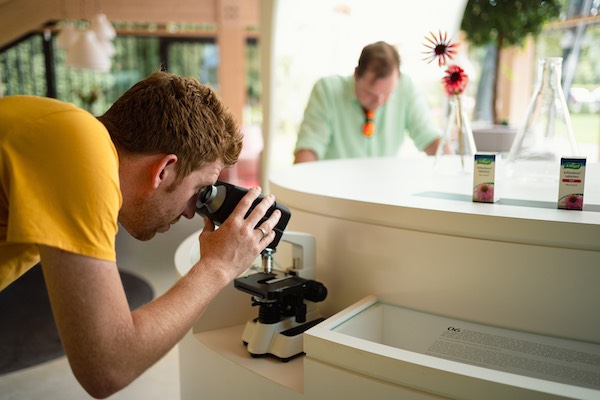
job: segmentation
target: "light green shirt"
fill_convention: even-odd
[[[402,74],[395,89],[390,96],[387,102],[378,108],[375,115],[375,133],[370,137],[366,137],[362,134],[365,116],[362,108],[356,97],[354,89],[354,77],[331,76],[319,79],[312,90],[299,131],[295,151],[306,149],[313,150],[319,159],[396,156],[404,140],[405,134],[409,135],[418,149],[422,150],[441,135],[441,131],[433,124],[427,104],[409,77]]]

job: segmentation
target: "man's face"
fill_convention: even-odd
[[[189,219],[194,218],[196,207],[196,201],[198,192],[205,187],[215,183],[223,167],[222,162],[218,161],[207,165],[198,170],[194,171],[184,178],[180,183],[173,186],[166,182],[150,192],[145,196],[141,196],[134,199],[127,212],[122,209],[119,220],[125,229],[135,238],[141,240],[150,240],[158,232],[164,233],[170,229],[170,225],[175,223],[183,216]]]
[[[355,75],[355,93],[358,100],[362,107],[367,110],[374,111],[384,103],[386,102],[396,86],[398,79],[398,71],[394,71],[390,76],[382,78],[376,78],[375,74],[371,71],[367,71],[360,78]]]

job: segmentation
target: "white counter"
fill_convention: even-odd
[[[434,167],[434,158],[419,158],[412,160],[388,159],[337,160],[296,165],[274,176],[271,181],[272,189],[279,201],[295,209],[353,221],[441,234],[520,243],[528,243],[600,251],[600,164],[588,165],[584,211],[557,210],[558,189],[557,182],[526,182],[504,179],[496,187],[502,198],[495,204],[472,203],[472,171],[463,173],[450,171],[442,164]]]
[[[410,160],[386,159],[338,160],[295,165],[271,178],[271,189],[281,203],[285,204],[293,211],[289,229],[311,233],[317,237],[317,278],[327,286],[332,295],[325,303],[326,312],[335,313],[370,294],[392,295],[397,304],[437,314],[510,328],[600,343],[600,298],[597,294],[600,275],[600,164],[592,164],[587,167],[584,211],[560,210],[556,208],[558,183],[536,182],[500,182],[501,200],[496,204],[472,203],[472,174],[450,171],[442,165],[434,166],[434,157]]]
[[[520,331],[599,344],[600,337],[600,297],[597,293],[600,280],[600,165],[589,165],[587,171],[584,211],[556,210],[557,186],[547,183],[504,182],[500,202],[493,204],[472,203],[471,199],[472,175],[434,168],[432,157],[415,160],[383,159],[343,160],[295,165],[274,175],[269,185],[279,201],[290,208],[292,215],[288,229],[315,235],[317,245],[316,279],[326,285],[329,296],[319,307],[325,316],[331,316],[371,295],[383,298],[390,304],[439,316]],[[180,345],[182,397],[199,398],[204,392],[226,398],[245,398],[318,399],[325,391],[331,399],[376,394],[375,398],[436,398],[440,395],[452,396],[453,391],[416,389],[418,385],[378,381],[322,362],[331,356],[314,354],[287,364],[273,365],[271,360],[251,359],[237,338],[246,320],[257,313],[250,306],[249,295],[228,287],[209,308]],[[194,235],[180,246],[176,260],[178,271],[182,276],[189,269],[191,243],[198,240]],[[286,244],[280,244],[275,262],[286,263]],[[473,394],[500,387],[498,382],[488,381]],[[555,398],[538,392],[535,398]],[[448,387],[456,385],[450,373]],[[482,398],[470,394],[464,398]]]

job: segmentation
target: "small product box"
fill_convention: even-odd
[[[498,196],[496,188],[496,168],[501,156],[499,153],[478,152],[474,157],[473,188],[473,202],[495,203],[498,199]]]
[[[559,209],[578,210],[583,210],[583,205],[586,157],[562,157],[561,161],[559,181],[558,206]]]

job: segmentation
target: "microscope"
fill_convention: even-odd
[[[292,213],[282,204],[274,203],[257,225],[258,226],[276,209],[280,210],[282,215],[274,230],[276,234],[275,239],[261,252],[262,264],[262,271],[253,271],[234,280],[234,287],[252,296],[252,305],[259,308],[258,317],[248,321],[242,335],[242,340],[251,356],[256,357],[271,356],[286,362],[303,354],[303,332],[325,319],[319,314],[315,303],[325,300],[327,296],[327,289],[323,284],[314,280],[316,261],[315,237],[306,233],[285,231]],[[218,225],[222,224],[248,190],[219,180],[215,185],[207,187],[199,193],[196,208],[198,214],[211,218]],[[284,270],[275,270],[273,257],[280,239],[292,245],[292,265]],[[246,216],[263,197],[261,195],[252,205]]]

